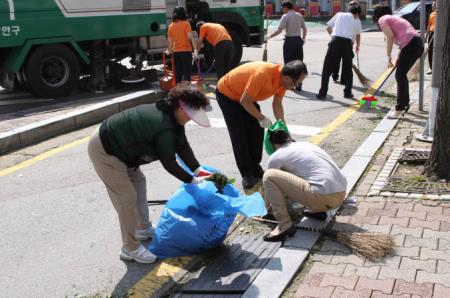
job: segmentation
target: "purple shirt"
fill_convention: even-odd
[[[384,27],[389,26],[394,36],[394,42],[399,45],[401,49],[407,45],[413,38],[419,35],[411,24],[406,20],[402,18],[395,16],[389,15],[385,15],[378,20],[378,22],[382,31]]]

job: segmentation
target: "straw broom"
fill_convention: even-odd
[[[357,65],[356,67],[353,63],[352,66],[352,68],[355,73],[357,76],[362,85],[366,87],[369,87],[370,83],[370,80],[362,74],[360,70],[359,69],[359,53],[355,53],[357,54]]]
[[[381,260],[393,250],[394,244],[393,238],[389,235],[365,232],[343,232],[332,229],[319,229],[308,227],[297,227],[297,229],[319,233],[336,240],[340,243],[350,248],[354,254],[359,255],[368,259],[371,261],[377,261]],[[278,224],[278,222],[254,217],[253,220],[274,224]]]

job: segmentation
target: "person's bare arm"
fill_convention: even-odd
[[[274,96],[273,102],[272,103],[272,107],[275,118],[277,120],[281,119],[282,121],[286,123],[284,116],[284,109],[282,103],[283,96]]]
[[[392,62],[392,51],[394,40],[394,36],[392,31],[390,27],[389,26],[385,26],[382,30],[386,37],[386,53],[388,60],[388,67],[392,67],[394,66]]]
[[[355,36],[356,48],[356,52],[359,52],[360,47],[361,35],[362,34],[358,34]]]
[[[254,104],[254,101],[252,97],[245,92],[244,93],[241,98],[240,103],[246,111],[259,121],[260,120],[262,120],[265,116],[258,110]]]

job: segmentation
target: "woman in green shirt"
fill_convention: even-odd
[[[195,87],[186,82],[182,82],[172,89],[167,98],[154,104],[147,104],[132,108],[112,116],[102,122],[99,128],[92,134],[88,147],[89,156],[97,173],[105,185],[111,200],[118,214],[121,230],[123,246],[120,252],[120,259],[131,260],[142,263],[153,263],[157,257],[140,244],[140,240],[145,240],[152,237],[154,230],[149,219],[146,191],[146,180],[139,166],[153,161],[159,160],[168,172],[185,183],[200,183],[204,177],[196,177],[202,170],[186,138],[184,126],[191,119],[200,125],[206,127],[210,126],[205,110],[209,105],[209,101],[205,95]],[[190,175],[176,162],[176,153],[195,175]]]

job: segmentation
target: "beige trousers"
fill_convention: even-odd
[[[286,196],[291,201],[300,203],[308,208],[313,212],[321,212],[340,207],[345,197],[345,192],[341,192],[324,195],[313,192],[309,183],[301,178],[285,171],[274,169],[268,169],[263,176],[263,181],[266,205],[270,204],[275,218],[277,219],[280,231],[285,231],[293,224],[289,215],[284,197]]]
[[[120,224],[123,247],[128,250],[134,250],[138,248],[140,243],[135,237],[135,231],[137,227],[144,227],[149,224],[149,215],[146,192],[146,179],[142,172],[139,168],[129,168],[120,160],[116,157],[106,153],[100,139],[98,129],[92,135],[88,144],[88,153],[95,169],[98,175],[105,185],[112,203],[118,214]]]

